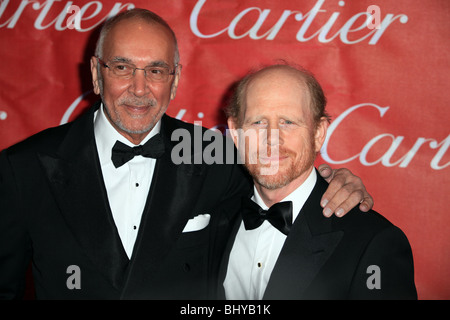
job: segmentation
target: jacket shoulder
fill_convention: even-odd
[[[339,230],[348,231],[352,233],[358,233],[359,230],[363,230],[363,233],[373,232],[377,232],[389,226],[393,226],[391,222],[373,209],[368,212],[363,212],[360,210],[358,205],[351,209],[347,214],[342,217],[337,217],[335,214],[328,218],[325,217],[321,214],[314,214],[311,212],[322,210],[319,203],[321,197],[325,192],[329,184],[317,173],[317,180],[316,185],[307,203],[314,202],[314,211],[312,206],[307,209],[311,209],[308,216],[312,226],[324,226],[322,225],[330,226],[335,231]]]
[[[60,144],[64,138],[65,135],[73,123],[68,123],[55,127],[47,128],[5,149],[4,152],[11,156],[16,155],[33,153],[50,150],[54,151]]]
[[[93,129],[93,117],[94,113],[98,108],[98,102],[89,109],[74,120],[70,122],[61,125],[48,128],[41,131],[6,149],[5,150],[9,155],[34,153],[41,152],[51,154],[56,152],[60,146],[69,135],[73,136],[77,139],[89,134]],[[83,131],[90,131],[87,133]]]
[[[373,235],[380,232],[386,228],[395,227],[388,219],[379,213],[373,210],[366,212],[360,211],[358,205],[351,210],[344,216],[340,218],[333,216],[333,225],[335,229],[339,229],[350,233],[368,236],[371,234]]]

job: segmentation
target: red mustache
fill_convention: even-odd
[[[260,149],[259,149],[255,152],[253,152],[252,156],[265,157],[269,157],[273,156],[278,155],[279,158],[290,157],[295,155],[296,153],[284,147],[280,147],[272,148],[268,147],[265,151],[265,152]]]

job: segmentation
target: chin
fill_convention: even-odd
[[[130,121],[129,123],[125,123],[119,119],[119,120],[115,122],[115,123],[119,128],[125,132],[132,134],[140,134],[148,132],[153,128],[156,123],[156,122],[153,121],[153,118],[150,122],[149,120],[145,121]]]
[[[295,179],[295,172],[286,170],[285,172],[281,172],[280,167],[273,168],[268,166],[250,165],[246,167],[255,182],[267,189],[272,190],[281,188],[287,185]],[[271,174],[263,174],[272,171],[275,170],[275,172]]]
[[[268,190],[274,190],[282,188],[289,184],[292,181],[288,180],[274,180],[262,179],[258,178],[260,179],[255,179],[257,183],[263,187]]]

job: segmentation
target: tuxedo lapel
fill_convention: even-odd
[[[235,241],[236,236],[239,230],[240,226],[242,222],[242,217],[240,213],[233,226],[233,228],[230,234],[229,239],[225,248],[220,266],[218,277],[218,299],[225,300],[225,292],[223,284],[225,280],[227,272],[230,255]]]
[[[195,164],[174,164],[171,158],[171,151],[174,143],[170,140],[171,134],[175,129],[173,120],[166,116],[162,117],[161,134],[166,147],[163,157],[157,160],[148,198],[146,203],[128,272],[126,288],[122,297],[134,298],[134,289],[142,285],[142,276],[149,278],[156,273],[160,265],[181,234],[184,227],[194,211],[198,198],[191,196],[200,193],[205,176],[204,172],[205,168],[201,165]]]
[[[341,239],[343,235],[343,231],[332,231],[332,219],[323,217],[320,201],[321,197],[325,191],[327,186],[326,182],[318,175],[316,185],[308,199],[299,214],[287,238],[281,251],[270,278],[264,295],[264,299],[293,299],[306,298],[302,295],[317,275],[321,268],[331,255]]]
[[[119,289],[122,285],[123,277],[128,261],[115,225],[109,205],[98,158],[93,129],[93,113],[98,107],[98,103],[89,113],[72,123],[65,138],[56,154],[39,154],[40,161],[49,181],[52,192],[60,211],[73,235],[85,253],[111,283],[115,287]]]

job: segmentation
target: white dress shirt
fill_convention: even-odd
[[[260,227],[252,230],[246,230],[242,221],[235,239],[230,255],[226,277],[223,285],[225,290],[226,299],[231,300],[260,300],[262,299],[271,274],[285,241],[287,236],[271,225],[269,221],[264,221]],[[303,184],[281,201],[292,201],[293,205],[293,223],[313,189],[315,185],[317,178],[316,172],[313,168],[310,174]],[[251,199],[255,202],[263,209],[268,209],[255,188],[254,189],[254,195]]]
[[[101,168],[106,189],[109,203],[116,226],[125,251],[130,259],[132,254],[134,245],[138,232],[142,215],[148,195],[150,186],[152,180],[156,159],[137,156],[120,167],[116,168],[113,164],[111,159],[112,149],[117,140],[131,147],[136,146],[115,130],[104,113],[103,104],[96,112],[94,116],[94,132]],[[148,140],[160,131],[160,121],[157,124],[144,139],[140,144],[145,144]]]

